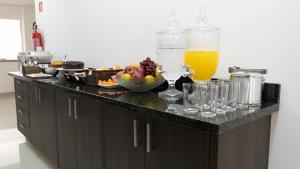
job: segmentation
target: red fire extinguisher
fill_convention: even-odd
[[[33,26],[32,38],[33,46],[33,50],[36,51],[43,51],[44,49],[42,36],[40,32],[38,31],[38,27],[34,21]]]

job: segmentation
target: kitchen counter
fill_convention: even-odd
[[[162,120],[198,129],[219,135],[235,129],[263,118],[279,110],[279,101],[280,85],[276,84],[266,83],[264,87],[262,106],[256,107],[251,107],[245,110],[240,110],[211,118],[204,118],[200,116],[192,116],[184,114],[182,100],[178,100],[175,104],[178,113],[171,113],[166,111],[169,105],[167,101],[158,97],[158,93],[153,92],[143,93],[136,93],[122,89],[116,89],[112,90],[102,89],[98,87],[89,86],[84,84],[78,84],[62,80],[58,80],[57,78],[41,79],[32,79],[24,76],[17,72],[10,72],[9,75],[28,81],[34,81],[38,83],[50,85],[77,94],[82,94],[91,97],[96,98],[100,101],[125,108],[142,114],[148,116],[154,116],[159,118]]]
[[[185,169],[268,169],[271,122],[271,114],[279,110],[279,101],[280,85],[267,83],[264,85],[263,102],[260,107],[251,107],[246,110],[229,113],[212,118],[207,118],[186,115],[183,110],[182,100],[178,100],[173,106],[177,109],[178,113],[172,113],[166,111],[170,104],[165,100],[158,97],[158,93],[153,92],[143,93],[136,93],[123,89],[107,90],[82,84],[77,84],[55,78],[41,79],[34,79],[26,77],[18,73],[13,72],[9,75],[14,76],[18,130],[39,150],[57,165],[60,169],[90,169],[94,168],[101,169]]]

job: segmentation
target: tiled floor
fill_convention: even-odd
[[[15,128],[17,127],[16,117],[16,113],[15,102],[14,93],[10,93],[12,94],[0,94],[0,130],[4,129]]]
[[[26,142],[26,140],[22,134],[15,128],[13,129],[9,129],[1,130],[0,133],[0,169],[57,169],[49,160],[44,157],[44,155],[37,151],[30,143]]]
[[[53,164],[44,157],[44,155],[39,152],[28,142],[26,142],[26,138],[16,129],[16,121],[14,95],[2,95],[0,98],[0,169],[57,169]]]

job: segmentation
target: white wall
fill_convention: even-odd
[[[228,0],[224,1],[216,0],[204,0],[208,10],[210,23],[221,28],[222,32],[221,48],[221,59],[216,77],[227,77],[227,67],[231,65],[245,66],[253,68],[268,68],[267,81],[281,83],[282,90],[280,111],[278,115],[273,116],[269,169],[300,169],[300,137],[298,129],[300,129],[300,114],[297,110],[300,91],[299,68],[300,60],[297,53],[300,42],[300,12],[299,8],[300,2],[296,0]],[[194,25],[200,0],[187,0],[183,1],[177,0],[112,0],[108,1],[102,0],[44,0],[44,13],[37,13],[37,20],[43,30],[46,40],[46,49],[50,50],[58,58],[62,58],[65,53],[72,59],[84,60],[88,66],[111,66],[117,64],[124,65],[137,62],[148,56],[155,57],[155,31],[165,26],[169,11],[173,9],[177,11],[178,19],[182,27]]]
[[[0,18],[3,19],[20,19],[21,13],[20,8],[17,6],[2,4],[0,2]]]
[[[11,62],[0,62],[0,94],[3,93],[15,92],[14,91],[14,85],[13,78],[10,76],[8,76],[8,72],[18,71],[18,63],[13,61]]]
[[[26,51],[33,50],[32,43],[32,27],[33,23],[35,20],[35,11],[34,6],[30,6],[26,5],[28,6],[22,6],[20,7],[21,11],[21,19],[23,26],[23,33],[22,31],[23,38],[24,48]]]

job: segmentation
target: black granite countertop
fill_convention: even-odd
[[[0,59],[0,63],[3,62],[18,62],[18,60],[16,59]]]
[[[257,107],[250,107],[249,109],[227,113],[224,115],[217,116],[212,118],[204,118],[200,116],[191,116],[184,113],[183,108],[182,100],[178,100],[175,104],[172,105],[167,101],[158,97],[158,93],[153,92],[143,93],[136,93],[123,89],[119,89],[109,90],[83,84],[78,84],[55,78],[41,79],[32,79],[24,76],[17,72],[10,72],[9,75],[29,81],[34,81],[38,83],[46,84],[73,92],[82,94],[99,99],[101,101],[114,105],[124,107],[131,110],[145,114],[145,116],[155,116],[165,121],[172,122],[199,129],[215,134],[221,134],[250,123],[269,115],[279,110],[279,99],[280,85],[276,84],[266,83],[264,87],[263,98],[263,102],[261,106]],[[166,112],[169,105],[176,107],[177,113]]]

